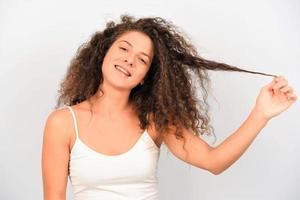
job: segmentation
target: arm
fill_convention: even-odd
[[[262,88],[256,100],[256,103],[254,108],[251,112],[249,116],[239,129],[235,132],[229,137],[221,144],[211,152],[213,171],[218,174],[225,170],[231,165],[242,155],[252,142],[261,130],[267,123],[270,119],[278,115],[287,109],[297,100],[297,96],[293,92],[293,88],[288,85],[288,81],[282,76],[275,77],[271,82]]]
[[[214,174],[219,174],[226,169],[231,166],[234,162],[240,158],[240,157],[246,150],[250,145],[261,130],[267,124],[268,120],[263,117],[260,112],[255,109],[253,109],[248,117],[240,127],[231,135],[228,138],[210,152],[212,170]]]
[[[42,152],[42,168],[43,184],[44,200],[66,200],[66,191],[68,172],[69,148],[69,137],[67,133],[67,129],[65,121],[69,118],[63,110],[57,110],[50,114],[46,122],[44,132]]]
[[[254,109],[246,120],[238,130],[236,131],[217,147],[212,147],[208,145],[205,141],[189,132],[185,129],[183,129],[183,136],[186,140],[185,147],[184,151],[183,146],[184,142],[182,140],[176,139],[174,134],[167,134],[164,138],[164,142],[168,148],[177,158],[198,168],[204,169],[214,174],[215,176],[219,174],[230,166],[242,155],[252,142],[262,128],[267,124],[267,120],[262,116]]]
[[[278,77],[270,83],[262,88],[258,97],[255,105],[249,116],[237,131],[236,131],[231,135],[222,143],[216,147],[210,147],[200,138],[190,133],[185,128],[183,131],[183,136],[186,140],[185,148],[186,152],[182,147],[184,142],[175,138],[174,134],[168,134],[164,137],[163,141],[175,156],[180,159],[199,168],[205,169],[216,175],[219,174],[233,164],[245,151],[268,121],[288,108],[297,100],[297,96],[293,92],[293,88],[289,86],[286,80],[282,77]]]

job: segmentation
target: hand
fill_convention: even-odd
[[[282,76],[278,76],[271,81],[273,82],[271,82],[262,88],[256,100],[256,102],[255,109],[262,114],[263,117],[268,120],[278,115],[287,109],[297,100],[297,96],[293,93],[293,89],[292,87],[288,85],[288,81]]]

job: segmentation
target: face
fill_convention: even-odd
[[[130,90],[143,81],[143,79],[147,73],[150,67],[153,56],[153,45],[151,39],[147,35],[140,32],[131,31],[121,35],[112,45],[107,52],[104,58],[102,67],[103,77],[104,79],[103,84],[109,84],[117,88]]]

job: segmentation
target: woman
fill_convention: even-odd
[[[119,24],[109,22],[105,30],[94,34],[89,42],[82,46],[73,60],[61,85],[60,94],[56,108],[63,104],[68,106],[56,110],[50,114],[45,125],[42,158],[44,193],[44,200],[62,200],[66,198],[66,186],[69,175],[76,200],[123,199],[158,199],[158,180],[156,174],[160,147],[163,142],[176,157],[194,166],[208,171],[216,175],[221,173],[234,163],[245,151],[260,131],[270,119],[281,113],[293,104],[297,98],[287,80],[281,76],[274,76],[273,81],[263,87],[249,116],[239,129],[217,147],[211,147],[198,136],[203,133],[209,134],[213,133],[213,129],[209,124],[207,97],[207,88],[209,84],[208,70],[237,71],[270,76],[274,75],[249,71],[225,64],[207,60],[198,55],[194,46],[188,42],[173,24],[161,18],[143,18],[136,20],[132,17],[123,15]],[[197,99],[191,81],[192,72],[198,78],[200,89],[203,94],[202,99]]]

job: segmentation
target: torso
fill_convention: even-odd
[[[144,130],[141,130],[139,126],[139,121],[138,117],[128,113],[113,121],[105,119],[95,113],[93,114],[93,118],[91,118],[91,113],[89,109],[89,104],[85,101],[78,104],[72,106],[76,116],[77,120],[78,129],[79,135],[80,140],[94,150],[103,154],[110,155],[116,155],[121,154],[131,149],[140,137]],[[152,125],[147,128],[147,131],[159,149],[162,142],[158,140],[158,136]],[[76,140],[76,136],[73,131],[70,137],[70,151],[74,146]]]

